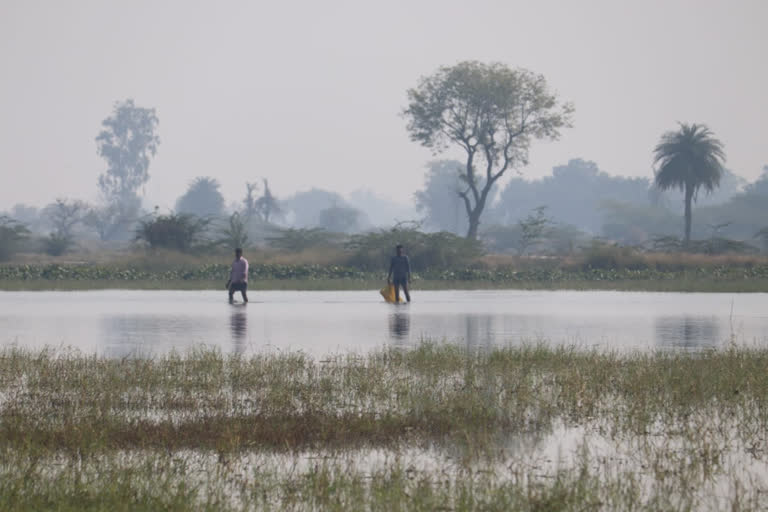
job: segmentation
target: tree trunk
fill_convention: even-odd
[[[476,214],[477,210],[476,208],[469,216],[468,221],[469,225],[467,234],[466,238],[470,240],[476,240],[479,226],[480,222],[479,221],[479,214]]]
[[[691,206],[692,202],[693,192],[693,187],[686,185],[685,190],[685,210],[684,214],[685,222],[685,228],[684,247],[688,248],[690,241],[691,232],[692,216]]]
[[[489,187],[485,187],[481,194],[477,204],[472,209],[468,211],[468,222],[469,226],[466,238],[470,240],[477,240],[477,238],[480,222],[481,215],[484,209]]]

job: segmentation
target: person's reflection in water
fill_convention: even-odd
[[[655,324],[656,338],[656,344],[661,347],[691,349],[702,349],[715,347],[722,341],[719,337],[719,328],[715,319],[706,317],[680,316],[673,317],[662,317],[657,319]]]
[[[244,352],[246,347],[247,327],[247,315],[244,308],[239,308],[232,312],[230,319],[230,326],[233,344],[233,353],[240,354]]]
[[[401,342],[409,340],[410,320],[409,312],[405,310],[400,310],[389,314],[389,333],[391,339]]]

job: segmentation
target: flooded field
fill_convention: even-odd
[[[252,292],[250,305],[227,304],[225,293],[203,291],[110,291],[76,292],[0,292],[0,510],[78,509],[98,510],[764,510],[768,503],[768,322],[765,294],[679,294],[675,293],[479,291],[414,292],[414,304],[396,307],[383,303],[377,292]]]
[[[112,291],[24,292],[0,292],[0,345],[32,348],[68,346],[110,357],[165,353],[173,349],[182,351],[200,345],[219,348],[226,353],[249,353],[267,350],[300,350],[318,356],[337,351],[364,353],[383,345],[412,346],[424,339],[445,340],[469,347],[488,347],[537,341],[618,350],[668,348],[696,349],[719,347],[733,341],[740,344],[759,345],[768,342],[768,294],[726,294],[554,291],[414,291],[414,302],[408,306],[394,306],[383,303],[377,291],[295,292],[252,292],[250,305],[228,305],[224,291]]]
[[[4,348],[0,355],[0,510],[381,510],[766,510],[768,495],[768,349],[731,348],[695,353],[667,351],[621,355],[601,351],[523,346],[471,351],[455,345],[426,343],[405,351],[392,347],[367,354],[327,356],[319,360],[297,352],[244,356],[209,350],[154,358],[100,359],[60,349],[37,352]]]

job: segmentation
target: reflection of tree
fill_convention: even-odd
[[[655,324],[656,338],[656,345],[663,347],[670,347],[692,349],[710,348],[716,346],[721,341],[717,322],[712,317],[680,316],[662,317],[657,319]]]
[[[241,307],[235,307],[235,308],[230,317],[230,328],[232,336],[233,348],[234,353],[239,354],[243,353],[245,349],[245,343],[247,332],[247,316],[245,310]]]
[[[406,311],[397,311],[389,315],[389,330],[390,338],[402,341],[408,339],[410,330],[410,314]]]

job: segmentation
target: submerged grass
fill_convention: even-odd
[[[647,353],[621,354],[537,345],[471,352],[451,344],[425,343],[412,350],[383,349],[369,355],[335,354],[318,360],[301,353],[270,353],[243,357],[205,349],[150,359],[107,359],[66,350],[29,351],[16,349],[0,350],[0,509],[79,509],[184,510],[188,509],[475,510],[639,510],[720,508],[757,509],[766,505],[760,476],[768,466],[768,349],[735,348],[697,353]],[[547,459],[537,464],[524,446],[574,430],[582,431],[579,447],[561,463]],[[427,454],[424,468],[406,458],[411,449]],[[388,453],[376,463],[368,455],[350,462],[350,453]]]
[[[654,431],[659,420],[678,429],[701,411],[714,407],[717,414],[748,416],[762,428],[768,425],[768,350],[742,348],[693,355],[674,353],[624,355],[541,346],[499,348],[486,352],[470,352],[452,345],[425,344],[412,351],[389,349],[365,356],[336,355],[317,361],[302,353],[256,355],[248,358],[204,350],[152,359],[111,360],[72,352],[48,350],[36,353],[6,348],[0,355],[0,439],[3,447],[34,446],[42,450],[67,450],[74,454],[103,449],[157,448],[168,449],[199,448],[234,451],[255,447],[283,450],[323,447],[390,446],[403,441],[454,442],[471,438],[483,447],[498,436],[550,429],[557,417],[578,424],[598,417],[611,419],[608,425],[617,433]]]

